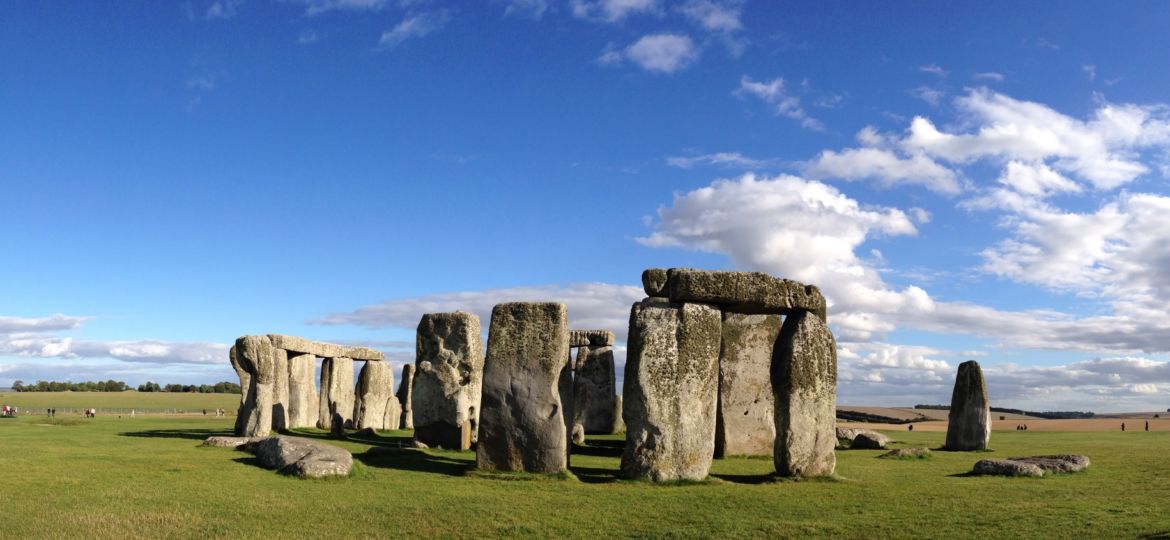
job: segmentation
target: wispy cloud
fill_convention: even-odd
[[[940,77],[946,77],[948,74],[948,72],[938,65],[932,64],[925,65],[919,66],[918,70],[927,73]]]
[[[623,49],[619,49],[613,43],[609,43],[597,59],[598,64],[605,66],[617,66],[629,61],[645,70],[653,73],[670,74],[683,70],[697,59],[699,52],[692,40],[687,35],[675,34],[654,34],[645,36]]]
[[[570,0],[571,11],[575,17],[598,22],[615,23],[619,22],[634,14],[657,13],[661,10],[658,0]]]
[[[1097,67],[1092,64],[1086,64],[1082,66],[1082,70],[1085,74],[1089,81],[1095,81],[1097,74]]]
[[[756,98],[772,106],[772,110],[776,115],[790,118],[799,121],[801,126],[816,131],[824,131],[825,127],[820,121],[808,115],[802,106],[800,98],[789,94],[786,90],[784,80],[780,77],[767,82],[756,81],[746,75],[741,77],[740,84],[733,94],[741,98],[748,96]]]
[[[452,14],[450,10],[440,10],[419,13],[406,17],[393,28],[383,32],[379,41],[379,45],[386,48],[395,48],[407,40],[421,38],[441,29],[450,21]]]
[[[236,16],[239,6],[243,4],[243,0],[217,0],[209,6],[205,13],[205,18],[210,20],[215,19],[230,19]]]
[[[977,72],[972,75],[972,78],[976,80],[983,81],[1002,82],[1005,78],[1003,74],[996,72]]]
[[[666,163],[671,166],[684,169],[688,169],[698,166],[715,166],[739,169],[754,169],[776,164],[776,160],[768,159],[757,159],[746,156],[739,152],[720,152],[708,154],[689,156],[676,156],[666,158]]]
[[[305,6],[306,15],[313,16],[333,11],[379,11],[391,4],[391,0],[291,0]]]
[[[729,0],[720,2],[712,0],[689,0],[677,8],[681,13],[707,31],[728,33],[738,31],[742,29],[741,13],[743,2],[739,0]]]
[[[299,44],[303,45],[307,45],[315,43],[319,40],[319,35],[317,31],[312,29],[307,29],[301,31],[298,36],[297,40]]]
[[[523,17],[535,20],[540,20],[549,9],[548,0],[502,0],[506,3],[505,12],[505,16]]]

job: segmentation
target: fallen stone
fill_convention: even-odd
[[[930,457],[932,455],[930,449],[919,447],[911,447],[909,448],[900,448],[891,450],[879,456],[879,458],[897,459],[922,458]]]
[[[211,436],[204,440],[201,446],[208,447],[235,448],[239,448],[249,443],[262,439],[262,437],[242,437],[220,436]]]
[[[387,429],[385,420],[387,400],[392,399],[393,385],[393,379],[392,366],[385,362],[366,362],[360,371],[356,385],[353,418],[353,424],[355,428]]]
[[[645,293],[650,297],[665,297],[669,296],[666,289],[668,273],[666,269],[656,268],[644,270],[642,277],[642,281]]]
[[[476,449],[476,467],[485,470],[522,471],[537,473],[559,473],[567,468],[568,444],[565,419],[558,386],[561,372],[569,356],[567,310],[563,304],[519,302],[495,305],[489,330],[487,355],[483,375],[483,393],[479,440]]]
[[[320,403],[316,383],[316,357],[311,354],[299,354],[288,358],[288,404],[289,428],[315,427],[318,422],[320,411]]]
[[[1049,473],[1071,473],[1083,471],[1090,465],[1090,459],[1083,455],[1064,454],[1062,455],[1053,455],[1007,458],[1011,461],[1019,462],[1034,465]]]
[[[984,378],[979,364],[973,360],[959,364],[949,412],[945,448],[954,451],[970,451],[986,449],[990,438],[992,425],[990,408]]]
[[[721,315],[719,310],[709,305],[692,303],[675,304],[656,301],[644,301],[632,304],[627,359],[625,367],[623,395],[623,419],[626,425],[626,443],[621,462],[622,477],[646,479],[658,482],[680,480],[701,480],[707,477],[714,452],[718,381],[718,364],[721,334]]]
[[[1037,477],[1042,477],[1045,470],[1034,464],[1011,460],[1003,459],[984,459],[978,461],[974,466],[972,473],[978,475],[1022,476]]]
[[[581,426],[582,434],[611,434],[614,422],[614,405],[616,393],[615,365],[612,346],[587,345],[578,349],[575,371],[573,375],[572,390],[573,405],[572,410],[574,426]]]
[[[775,400],[775,422],[776,438],[774,450],[774,462],[777,473],[782,476],[831,476],[835,471],[836,423],[835,405],[837,364],[835,340],[823,319],[804,311],[787,315],[777,340],[771,371],[771,377]]]
[[[484,362],[480,321],[475,314],[457,311],[452,313],[432,313],[423,315],[418,326],[416,336],[416,361],[411,392],[411,412],[416,439],[431,446],[467,450],[471,444],[457,448],[449,446],[454,437],[463,432],[463,424],[470,424],[471,441],[475,440],[480,411]],[[427,439],[432,433],[443,439]]]
[[[883,434],[868,430],[859,434],[852,440],[851,448],[856,449],[882,449],[891,442],[890,438]]]
[[[299,337],[277,334],[268,334],[269,338],[275,347],[292,352],[304,354],[312,354],[317,357],[326,358],[344,357],[362,361],[384,361],[385,354],[380,351],[363,347],[350,347],[329,343],[314,341]]]
[[[775,438],[774,398],[770,377],[770,368],[773,356],[773,349],[782,324],[782,317],[778,315],[748,315],[725,311],[722,315],[722,341],[719,365],[719,402],[716,427],[715,458],[734,455],[769,456],[773,454]]]
[[[608,330],[571,330],[569,343],[570,347],[575,347],[594,346],[601,347],[614,345],[615,340],[615,336],[613,332]]]
[[[321,367],[321,383],[320,410],[318,424],[319,428],[328,430],[335,435],[341,434],[343,429],[352,426],[352,417],[355,399],[354,390],[354,369],[353,360],[349,358],[340,357],[336,358],[325,358]]]
[[[415,366],[411,364],[405,364],[402,369],[402,374],[399,387],[396,393],[396,397],[402,409],[401,414],[400,429],[413,429],[412,400],[412,390]]]
[[[282,473],[304,478],[318,478],[328,476],[346,476],[351,471],[353,460],[350,452],[335,446],[303,438],[279,436],[262,439],[245,445],[243,449],[254,454],[263,467],[276,470]]]
[[[725,310],[745,314],[789,314],[806,311],[815,313],[825,321],[826,303],[824,297],[817,287],[786,279],[780,279],[761,272],[739,272],[686,269],[669,269],[666,287],[671,302],[698,302],[718,305]]]
[[[272,430],[272,415],[275,392],[275,380],[276,352],[267,336],[244,336],[235,341],[236,359],[241,367],[250,375],[250,385],[246,401],[238,413],[237,420],[243,415],[243,422],[236,421],[238,426],[242,426],[242,430],[237,431],[235,435],[248,437],[267,436]]]

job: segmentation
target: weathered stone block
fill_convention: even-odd
[[[556,473],[566,469],[568,448],[565,419],[558,387],[561,374],[569,355],[567,309],[562,303],[506,303],[495,306],[492,315],[484,373],[480,436],[477,446],[477,466],[482,469]]]
[[[616,385],[614,359],[612,347],[588,345],[579,349],[577,354],[575,371],[573,379],[573,410],[574,424],[581,426],[582,434],[611,434],[614,423],[614,406]]]
[[[236,424],[243,428],[236,435],[249,437],[266,436],[270,434],[272,427],[272,413],[275,394],[275,381],[276,351],[266,336],[245,336],[237,339],[235,347],[237,361],[242,369],[250,375],[250,383],[247,399],[238,414],[237,420],[241,415],[245,420]]]
[[[244,432],[247,419],[247,414],[244,413],[250,391],[251,375],[242,367],[237,358],[236,348],[233,344],[229,351],[229,360],[240,381],[241,395],[234,429],[234,433],[240,434]]]
[[[795,312],[786,317],[776,344],[771,377],[775,400],[775,428],[774,461],[777,473],[782,476],[825,476],[834,474],[836,458],[835,399],[837,370],[836,343],[823,319],[807,312]]]
[[[392,399],[393,381],[392,366],[385,362],[365,362],[359,374],[355,389],[354,411],[353,416],[355,429],[371,428],[375,430],[387,429],[385,419],[387,400]]]
[[[719,310],[709,305],[693,303],[675,304],[649,300],[633,304],[631,311],[627,361],[625,367],[623,417],[627,432],[625,449],[621,461],[621,475],[627,478],[643,478],[655,481],[700,480],[707,476],[713,456],[717,398],[721,316]]]
[[[441,446],[439,442],[426,439],[433,431],[424,428],[441,423],[457,429],[468,422],[472,440],[476,438],[476,428],[480,414],[479,405],[481,397],[484,360],[479,317],[473,314],[464,312],[423,314],[416,333],[416,363],[411,393],[412,403],[411,408],[416,440],[429,446]]]
[[[612,346],[616,340],[613,332],[608,330],[570,330],[570,347],[599,346]]]
[[[277,334],[269,334],[268,336],[274,347],[301,354],[312,354],[317,357],[328,358],[342,357],[365,361],[384,361],[384,352],[362,347],[351,347],[335,344],[310,340],[300,337]]]
[[[343,357],[323,359],[321,370],[320,416],[318,422],[318,428],[329,430],[334,434],[340,434],[343,428],[352,427],[352,416],[355,397],[354,392],[354,367],[352,359]]]
[[[414,365],[410,364],[405,364],[402,369],[402,374],[396,396],[401,407],[400,429],[413,429],[412,400],[412,391],[414,376]]]
[[[668,274],[667,269],[655,268],[645,270],[642,274],[642,281],[645,293],[650,297],[668,297],[666,289]]]
[[[383,423],[384,429],[389,430],[396,430],[401,429],[402,409],[397,397],[391,396],[386,401]]]
[[[316,383],[316,357],[311,354],[298,354],[288,359],[289,415],[289,428],[295,428],[312,427],[317,425],[320,412],[320,405]]]
[[[778,315],[749,315],[730,312],[723,312],[722,341],[719,365],[719,394],[715,446],[715,458],[737,455],[772,456],[775,437],[774,398],[770,377],[774,348],[782,323],[782,317]]]
[[[992,425],[990,408],[984,378],[979,364],[975,361],[969,361],[959,364],[948,417],[948,426],[945,445],[946,450],[969,451],[986,449],[990,438]]]
[[[715,304],[728,311],[747,314],[788,314],[803,311],[814,312],[825,321],[826,301],[817,286],[803,284],[792,280],[776,278],[762,272],[746,272],[714,271],[691,269],[669,269],[666,287],[671,302],[695,302]]]
[[[614,403],[614,422],[610,432],[615,434],[624,432],[626,429],[622,415],[623,415],[623,399],[622,395],[616,395]]]
[[[274,376],[274,385],[272,419],[272,428],[279,431],[287,430],[289,426],[289,403],[290,399],[289,390],[288,352],[282,349],[275,349],[273,370]]]

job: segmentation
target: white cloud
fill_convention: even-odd
[[[238,8],[243,2],[243,0],[217,0],[210,5],[205,13],[206,19],[229,19],[234,17],[238,13]]]
[[[88,317],[71,316],[60,314],[56,314],[51,316],[35,318],[8,316],[0,316],[0,335],[15,333],[48,332],[66,330],[75,330],[92,318]]]
[[[865,179],[874,179],[880,186],[888,187],[905,184],[922,186],[939,193],[950,195],[958,194],[962,189],[956,173],[950,169],[939,164],[922,154],[915,154],[908,157],[900,157],[892,151],[878,148],[858,148],[839,151],[825,150],[816,158],[805,165],[804,174],[813,179],[838,179],[850,181]]]
[[[706,30],[713,32],[722,32],[729,33],[743,29],[741,18],[742,1],[733,0],[720,2],[712,0],[688,0],[678,8],[683,14]]]
[[[715,153],[692,156],[682,156],[668,157],[666,161],[668,165],[684,169],[689,169],[700,165],[745,169],[753,169],[767,166],[773,164],[776,160],[757,159],[746,156],[738,152],[719,152]]]
[[[529,18],[535,20],[540,20],[549,8],[547,0],[507,0],[507,5],[505,9],[505,16],[513,16]]]
[[[379,43],[382,47],[393,48],[408,40],[424,37],[444,27],[451,17],[451,12],[447,10],[423,12],[406,17],[393,28],[382,33]]]
[[[600,22],[614,23],[619,22],[631,15],[643,13],[657,13],[660,9],[658,0],[569,0],[572,12],[575,17]]]
[[[390,0],[293,0],[298,3],[304,5],[306,9],[306,15],[311,16],[317,15],[332,11],[378,11],[383,9],[390,4]]]
[[[972,78],[976,80],[998,82],[1003,82],[1005,78],[1003,74],[996,72],[978,72],[973,74]]]
[[[945,95],[942,91],[934,88],[924,86],[920,86],[910,91],[911,95],[933,106],[938,106]]]
[[[775,114],[799,121],[802,127],[818,131],[824,131],[825,127],[820,121],[809,116],[803,108],[799,97],[787,94],[783,78],[776,78],[768,82],[756,81],[746,75],[741,77],[740,86],[733,92],[737,97],[752,96],[772,106]]]
[[[698,52],[693,42],[688,36],[677,34],[655,34],[644,36],[626,48],[624,56],[647,71],[659,73],[670,74],[681,70],[688,66],[698,58]]]
[[[1096,77],[1097,73],[1097,69],[1095,65],[1090,64],[1082,65],[1082,70],[1085,74],[1089,81],[1094,81]]]
[[[919,67],[919,71],[927,73],[940,77],[946,77],[948,74],[948,72],[939,66],[934,64],[927,64]]]

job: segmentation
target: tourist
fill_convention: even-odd
[[[1126,429],[1126,426],[1124,422],[1122,422],[1121,425],[1121,430],[1123,433]]]
[[[913,431],[913,424],[909,424],[908,427],[908,431]]]
[[[1145,431],[1149,432],[1149,423],[1147,419],[1145,422]]]

